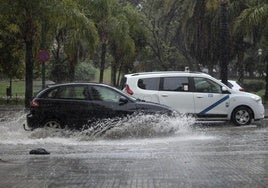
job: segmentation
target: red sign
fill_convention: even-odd
[[[42,62],[43,63],[49,60],[50,59],[50,55],[48,51],[46,50],[40,50],[38,53],[38,60]]]

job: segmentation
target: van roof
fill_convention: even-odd
[[[203,74],[207,75],[206,73],[200,72],[191,71],[185,72],[187,71],[156,71],[154,72],[140,72],[128,74],[124,75],[127,77],[133,76],[146,75],[153,75],[151,74],[155,75],[170,74],[175,74],[179,73],[184,74]]]

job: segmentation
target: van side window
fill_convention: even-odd
[[[171,91],[188,92],[189,90],[189,86],[188,77],[165,77],[163,80],[163,91]]]
[[[140,89],[149,90],[157,90],[157,91],[159,90],[159,86],[160,78],[142,78],[144,79],[139,79],[137,83],[137,85]]]
[[[206,78],[196,77],[195,76],[194,81],[195,92],[210,93],[222,93],[221,88],[221,86],[211,80],[210,80]]]

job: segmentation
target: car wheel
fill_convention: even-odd
[[[62,123],[60,121],[53,119],[55,120],[51,119],[50,120],[46,120],[43,124],[44,127],[47,128],[53,128],[58,129],[63,128]]]
[[[232,120],[234,124],[239,126],[242,125],[246,125],[250,124],[253,117],[251,109],[247,108],[249,107],[242,106],[237,108],[233,111],[232,116]]]

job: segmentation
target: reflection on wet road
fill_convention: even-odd
[[[239,127],[223,124],[217,124],[208,126],[194,125],[194,120],[186,117],[169,118],[164,117],[159,121],[150,116],[137,118],[130,121],[123,121],[108,132],[101,135],[92,135],[90,131],[79,131],[39,129],[32,132],[25,132],[21,126],[25,120],[24,112],[17,112],[3,117],[0,122],[0,187],[266,187],[268,183],[268,130],[267,126],[259,128],[254,125]],[[42,147],[48,150],[51,155],[29,155],[29,150]]]

